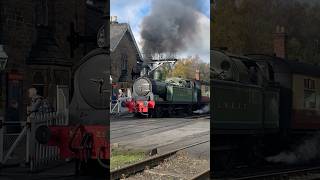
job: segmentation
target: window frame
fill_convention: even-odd
[[[317,99],[317,92],[315,88],[316,85],[314,84],[316,83],[315,79],[309,78],[304,78],[303,85],[304,85],[303,94],[303,103],[305,104],[302,106],[306,109],[316,109],[318,108]],[[315,99],[311,102],[314,102],[314,105],[312,106],[308,105],[310,104],[311,101],[309,101],[309,104],[307,104],[306,99],[307,92],[308,93],[310,93],[309,97],[312,96],[314,96],[315,97],[311,99]]]

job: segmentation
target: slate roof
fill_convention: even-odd
[[[110,26],[110,51],[113,52],[114,52],[120,42],[126,33],[127,32],[129,33],[138,52],[140,58],[142,61],[142,56],[139,49],[137,45],[131,29],[129,25],[130,24],[124,23],[111,23]]]

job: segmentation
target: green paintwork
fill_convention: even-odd
[[[279,128],[279,90],[270,88],[270,89],[265,90],[264,94],[265,110],[264,117],[265,115],[264,123],[264,127],[267,128]]]
[[[275,90],[267,90],[261,87],[234,82],[226,81],[214,81],[211,86],[213,94],[213,115],[213,127],[216,129],[248,129],[271,128],[276,128],[279,126],[278,122],[279,116],[278,118],[277,104],[279,101],[279,93]]]
[[[168,85],[167,88],[167,101],[174,102],[190,102],[190,104],[193,100],[193,92],[192,88],[181,87],[170,85]]]

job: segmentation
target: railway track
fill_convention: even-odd
[[[145,125],[153,125],[162,123],[166,122],[171,123],[173,118],[149,118],[145,119],[134,119],[118,120],[111,122],[111,127],[113,123],[121,123],[122,121],[126,121],[126,124],[121,126],[117,125],[114,125],[118,127],[116,128],[111,128],[111,132],[117,131],[130,128],[137,127]],[[180,121],[182,122],[186,121],[183,119],[195,119],[199,118],[208,117],[209,119],[210,115],[208,114],[203,114],[199,115],[196,115],[184,117],[179,117]],[[176,118],[178,118],[177,116]]]
[[[274,171],[265,172],[253,175],[246,176],[237,178],[231,178],[234,180],[246,180],[263,179],[274,179],[278,178],[280,179],[284,177],[289,178],[287,177],[292,177],[307,174],[305,173],[309,173],[320,172],[320,166],[316,166],[317,167],[294,168],[292,169],[286,169]]]
[[[137,127],[137,131],[133,131],[128,133],[121,133],[119,134],[114,132],[117,130],[131,129],[135,129],[135,128],[131,126],[125,127],[127,128],[116,129],[112,129],[112,124],[111,127],[111,135],[115,135],[111,137],[110,140],[114,140],[125,137],[148,132],[152,131],[157,131],[161,132],[165,130],[168,130],[177,128],[182,127],[186,125],[190,124],[196,121],[197,121],[198,115],[197,117],[179,121],[177,122],[169,122],[157,127],[141,128],[142,127],[147,125],[151,125],[160,124],[164,122],[157,123],[159,122],[155,123],[152,122],[147,124],[147,123],[142,125],[142,124],[137,123],[139,127],[138,129]],[[161,121],[160,119],[159,121]],[[157,132],[153,132],[155,133]]]
[[[196,175],[189,179],[192,180],[203,180],[211,178],[210,177],[210,169],[206,169],[208,170],[205,170],[202,172]]]
[[[139,172],[152,168],[159,165],[161,163],[166,159],[176,154],[180,151],[199,145],[210,142],[207,140],[205,141],[204,141],[192,144],[169,152],[151,157],[147,159],[130,165],[114,170],[113,169],[110,173],[111,180],[114,180],[134,175]],[[190,178],[195,180],[200,179],[209,179],[210,170],[208,169],[200,173],[195,176]]]
[[[120,126],[115,124],[111,124],[111,132],[114,132],[130,128],[132,128],[144,126],[151,125],[164,124],[164,123],[169,125],[172,124],[177,123],[177,122],[173,122],[172,119],[145,119],[147,120],[141,119],[143,120],[131,122],[131,120],[126,121],[126,125],[120,125]],[[182,119],[178,121],[179,122],[181,123],[186,122],[186,119]],[[112,126],[116,126],[118,128],[112,128]],[[188,120],[190,120],[189,118]]]

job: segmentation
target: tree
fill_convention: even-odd
[[[177,62],[176,63],[172,70],[170,74],[171,77],[179,77],[187,79],[195,79],[196,71],[197,70],[201,71],[200,72],[200,77],[202,80],[209,81],[209,64],[201,61],[198,55],[193,57],[190,56],[190,57],[180,60]]]
[[[228,51],[238,54],[255,53],[273,54],[273,34],[275,31],[277,24],[285,27],[288,34],[288,59],[298,59],[304,61],[313,63],[319,61],[320,53],[320,31],[320,5],[315,1],[312,3],[305,3],[305,1],[299,0],[270,0],[266,1],[248,0],[216,0],[216,5],[212,20],[212,47],[228,47]]]

